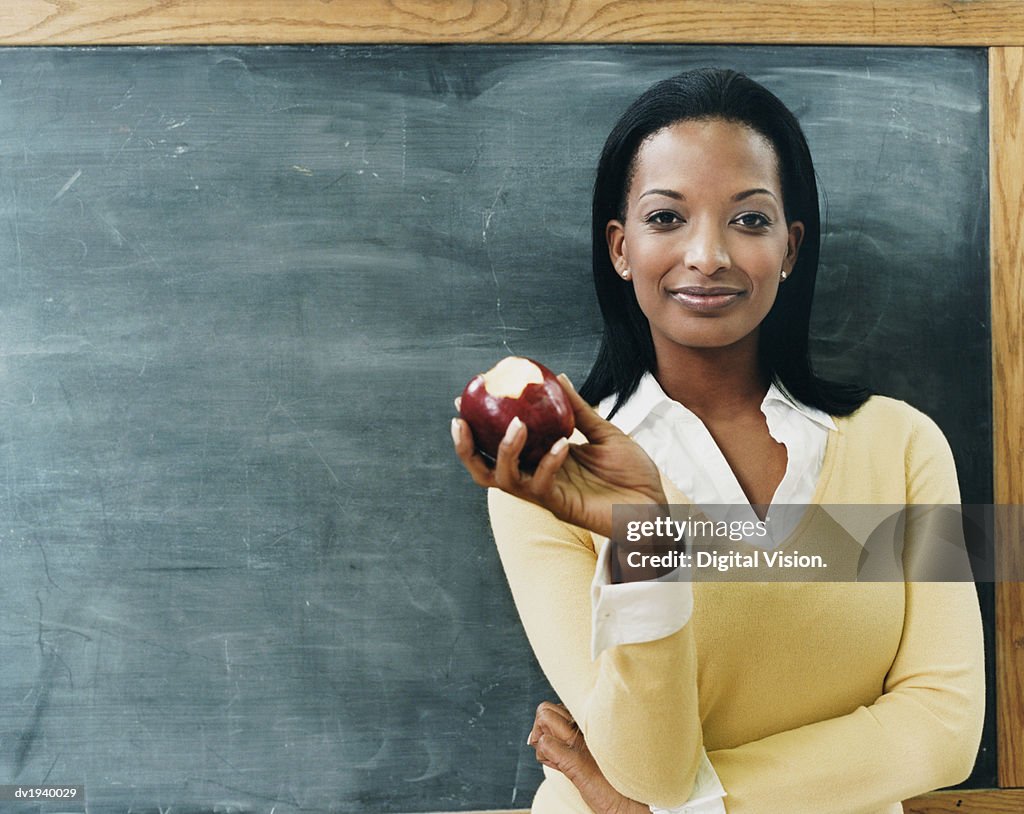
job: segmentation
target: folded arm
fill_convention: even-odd
[[[498,549],[527,637],[548,680],[581,729],[592,756],[609,782],[626,797],[666,807],[677,806],[689,798],[702,754],[702,736],[698,711],[695,646],[689,625],[656,641],[608,647],[595,660],[591,658],[591,587],[597,559],[590,533],[562,522],[543,509],[494,489],[489,491],[489,508]]]

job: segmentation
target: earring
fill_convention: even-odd
[[[623,280],[629,280],[631,275],[631,270],[627,268],[623,270],[620,274]]]
[[[787,274],[784,269],[783,271],[782,269],[780,276],[781,276],[781,280],[784,281],[787,279]]]

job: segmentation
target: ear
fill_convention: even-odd
[[[624,226],[620,220],[611,220],[607,223],[605,231],[610,260],[617,274],[621,276],[630,269],[626,251]]]
[[[798,221],[791,222],[788,228],[787,249],[783,264],[783,269],[788,277],[791,274],[796,263],[799,250],[803,240],[804,234],[804,226],[802,222]]]

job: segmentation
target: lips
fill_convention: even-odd
[[[726,308],[739,299],[745,293],[742,289],[720,286],[709,287],[695,286],[688,286],[675,289],[669,292],[671,297],[689,310],[700,312],[711,312]]]

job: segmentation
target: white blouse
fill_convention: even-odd
[[[753,521],[758,520],[727,461],[702,421],[693,412],[668,397],[650,372],[643,377],[636,391],[610,421],[634,438],[675,486],[714,519]],[[652,581],[611,584],[608,545],[600,550],[592,588],[592,655],[595,660],[606,647],[657,640],[676,632],[689,621],[693,605],[692,587],[689,581],[676,581],[674,573]],[[829,431],[837,428],[825,412],[790,401],[775,384],[771,385],[761,405],[771,437],[787,448],[786,471],[770,503],[768,536],[749,540],[771,549],[787,538],[812,500],[822,467]],[[722,799],[726,793],[705,753],[690,800],[680,808],[668,810],[650,807],[655,814],[726,814]],[[610,396],[598,405],[598,413],[607,417],[615,401]]]

